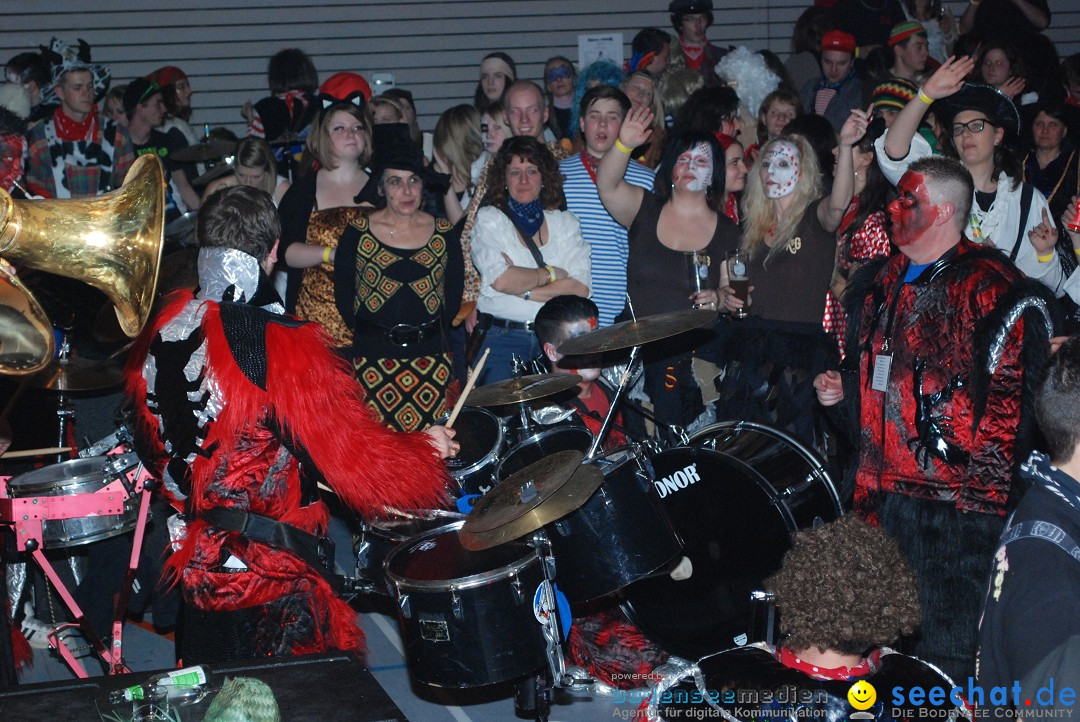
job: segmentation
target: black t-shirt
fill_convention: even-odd
[[[180,209],[177,204],[174,197],[176,190],[174,185],[169,177],[171,173],[180,166],[170,158],[170,151],[177,149],[175,141],[170,139],[166,133],[156,129],[152,129],[146,143],[140,144],[133,142],[134,153],[136,157],[148,154],[156,155],[161,161],[164,167],[166,179],[166,221],[172,221],[181,215]]]

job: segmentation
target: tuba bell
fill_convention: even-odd
[[[128,337],[136,336],[148,319],[154,299],[163,245],[165,206],[165,180],[161,161],[151,154],[137,157],[121,188],[98,197],[82,199],[16,201],[0,189],[0,258],[13,263],[82,281],[102,291],[113,304],[121,328]],[[0,289],[0,374],[29,374],[45,366],[51,360],[55,345],[52,328],[29,291],[5,274]],[[26,294],[28,299],[19,299],[19,292]],[[22,319],[11,323],[16,314]]]

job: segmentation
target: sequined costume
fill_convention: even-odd
[[[1017,468],[1031,446],[1033,388],[1048,353],[1052,324],[1048,310],[1053,300],[1042,286],[1026,278],[999,251],[981,247],[965,239],[909,282],[904,281],[910,261],[905,254],[865,265],[848,285],[849,315],[848,355],[842,366],[844,397],[859,455],[855,478],[855,509],[893,535],[916,573],[924,611],[922,639],[914,652],[958,678],[971,674],[978,609],[998,534],[1013,494]],[[891,360],[891,368],[883,374],[885,359]]]
[[[327,579],[300,555],[207,521],[220,509],[250,513],[315,536],[324,534],[329,515],[315,484],[325,481],[350,508],[370,513],[386,504],[404,508],[437,504],[443,494],[445,470],[425,435],[394,433],[373,420],[344,361],[327,348],[330,340],[320,326],[285,316],[276,293],[253,257],[231,248],[201,248],[199,258],[200,295],[181,292],[164,309],[133,352],[126,383],[136,408],[136,438],[141,458],[164,483],[169,495],[182,504],[189,519],[185,538],[166,566],[179,579],[187,606],[183,645],[186,662],[226,655],[274,656],[360,648],[363,639],[351,608],[335,595]]]

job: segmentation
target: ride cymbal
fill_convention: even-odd
[[[719,315],[717,311],[700,309],[688,309],[644,317],[640,319],[622,322],[569,339],[559,346],[558,352],[563,355],[579,355],[596,354],[643,345],[705,326],[715,322]]]

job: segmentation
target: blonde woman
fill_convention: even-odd
[[[281,201],[291,184],[287,178],[277,175],[277,167],[272,151],[264,139],[257,138],[247,138],[240,142],[231,165],[235,172],[210,182],[203,195],[204,200],[221,188],[237,185],[245,185],[259,188],[272,196],[275,206],[280,205]]]
[[[462,104],[446,110],[440,117],[435,128],[433,140],[434,169],[451,176],[451,186],[444,198],[446,217],[453,225],[464,215],[464,210],[470,202],[474,189],[471,171],[474,163],[483,155],[485,148],[481,128],[481,115],[472,105]]]
[[[339,102],[328,107],[322,112],[306,142],[306,155],[318,163],[318,170],[310,172],[294,184],[284,196],[279,209],[282,221],[281,254],[290,271],[285,308],[303,318],[322,323],[340,347],[351,343],[351,333],[335,307],[333,277],[334,250],[343,231],[360,212],[357,196],[368,186],[369,178],[364,169],[372,155],[371,126],[365,111],[351,103]]]
[[[836,232],[851,201],[854,187],[853,145],[865,134],[868,115],[862,110],[853,110],[840,132],[835,181],[830,195],[822,196],[818,163],[811,145],[799,135],[768,141],[749,176],[742,201],[744,225],[742,247],[749,255],[748,274],[751,291],[750,316],[732,324],[732,336],[725,348],[728,361],[737,361],[748,390],[769,385],[769,393],[750,398],[748,411],[752,419],[785,429],[810,444],[815,440],[813,412],[816,406],[812,380],[838,352],[823,327],[824,310],[836,253]],[[727,285],[726,268],[721,268],[723,306],[731,311],[744,305]],[[768,398],[758,409],[752,406],[755,398]]]

